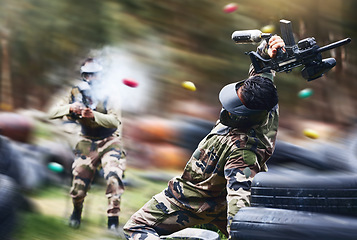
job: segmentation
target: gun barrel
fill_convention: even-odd
[[[327,51],[341,46],[347,44],[351,42],[351,38],[348,38],[341,40],[327,45],[319,48],[318,47],[317,52],[321,53],[319,52],[322,52]]]

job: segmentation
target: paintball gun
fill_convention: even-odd
[[[336,60],[333,58],[322,59],[321,53],[341,46],[350,43],[351,39],[347,38],[322,47],[317,46],[315,38],[312,37],[301,40],[296,44],[294,39],[291,22],[287,20],[280,20],[280,25],[282,37],[285,43],[285,52],[280,50],[274,59],[265,59],[256,52],[252,51],[246,53],[250,58],[256,73],[268,72],[271,70],[278,72],[290,72],[294,68],[301,66],[303,66],[301,73],[303,77],[309,81],[316,79],[320,77],[331,69],[336,65]],[[245,30],[243,31],[235,31],[232,35],[232,39],[236,44],[253,43],[258,43],[265,39],[268,42],[272,34],[268,33],[263,33],[259,30]]]
[[[88,83],[83,81],[77,86],[78,90],[78,92],[74,97],[74,101],[77,102],[81,103],[87,108],[91,108],[92,102],[91,98],[90,97],[90,91],[91,89]]]
[[[82,104],[85,108],[89,108],[93,109],[93,102],[90,96],[91,96],[91,88],[88,83],[83,81],[74,88],[74,90],[72,90],[72,97],[71,95],[72,101],[70,102],[77,102]],[[74,118],[82,118],[82,116],[76,114],[72,114]]]

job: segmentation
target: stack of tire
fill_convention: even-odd
[[[317,152],[306,149],[282,142],[278,143],[269,168],[269,172],[257,174],[252,183],[251,202],[251,207],[243,208],[234,217],[231,227],[232,239],[248,240],[295,240],[299,239],[348,240],[357,239],[357,173],[356,168],[357,160],[356,151],[357,141],[350,141],[345,144],[345,149],[340,149],[335,146],[326,146]]]
[[[5,240],[10,239],[15,226],[16,216],[15,209],[15,205],[14,203],[18,194],[16,184],[12,178],[2,174],[0,174],[0,238]]]
[[[10,239],[14,229],[18,221],[17,214],[18,210],[31,210],[32,206],[30,201],[26,197],[23,192],[37,189],[45,180],[46,175],[45,175],[44,170],[46,170],[44,166],[32,159],[28,159],[12,140],[0,135],[0,239],[5,240]]]

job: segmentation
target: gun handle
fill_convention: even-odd
[[[265,66],[269,66],[269,64],[271,60],[269,59],[265,59],[260,56],[257,52],[251,51],[249,53],[245,53],[248,54],[250,58],[255,71],[257,73],[267,72],[270,71],[270,68]]]
[[[287,57],[287,51],[283,48],[278,48],[275,58],[278,59],[283,59]]]

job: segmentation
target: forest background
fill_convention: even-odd
[[[348,37],[352,38],[352,42],[345,46],[323,53],[323,57],[335,57],[338,65],[321,78],[308,82],[301,77],[299,69],[295,69],[291,72],[277,74],[275,81],[278,89],[280,102],[280,129],[290,130],[297,136],[302,136],[302,131],[296,131],[296,125],[302,122],[332,125],[343,135],[356,122],[357,110],[357,21],[355,15],[357,0],[297,0],[293,1],[279,0],[237,0],[227,1],[193,0],[29,0],[0,0],[0,111],[17,111],[23,109],[44,112],[80,77],[80,64],[88,56],[99,58],[105,68],[106,87],[122,106],[124,117],[130,120],[124,122],[124,131],[136,130],[136,135],[143,136],[144,130],[160,135],[158,128],[148,129],[129,118],[144,118],[155,115],[154,124],[163,124],[156,119],[169,118],[177,114],[185,114],[212,122],[216,120],[221,108],[217,95],[224,85],[246,78],[250,61],[245,52],[255,50],[255,45],[236,45],[230,37],[235,30],[262,29],[267,26],[275,33],[280,34],[279,19],[291,20],[296,40],[315,36],[318,45],[322,46]],[[24,224],[17,233],[17,239],[100,239],[105,229],[104,211],[106,200],[101,187],[94,186],[86,217],[91,224],[85,224],[79,232],[69,230],[63,219],[67,219],[71,211],[68,193],[69,184],[63,189],[46,190],[34,198],[44,215],[25,215]],[[129,169],[126,175],[129,183],[138,183],[142,187],[130,186],[123,196],[121,225],[125,223],[131,215],[149,199],[166,185],[166,180],[158,183],[140,180],[141,172],[137,174],[134,168]],[[134,166],[135,160],[143,160],[149,156],[162,166],[164,157],[170,168],[176,157],[180,170],[187,159],[176,153],[181,153],[167,144],[162,144],[169,151],[161,151],[161,145],[155,148],[150,138],[150,145],[128,144],[128,162]],[[198,90],[190,91],[182,87],[182,81],[192,81]],[[310,88],[314,94],[307,98],[299,98],[299,91]],[[224,6],[234,2],[239,8],[231,13],[224,12]],[[131,79],[139,83],[135,89],[123,84],[123,79]],[[141,168],[151,166],[148,162],[137,164]],[[50,131],[46,128],[41,133],[45,135]],[[50,126],[51,128],[60,132],[61,128]],[[134,154],[141,151],[143,157]],[[170,163],[168,156],[174,158]],[[314,140],[308,139],[307,144]]]
[[[237,45],[230,39],[234,30],[260,29],[268,25],[273,26],[274,33],[280,34],[279,19],[291,20],[296,41],[307,37],[315,37],[319,46],[348,37],[352,37],[352,43],[324,54],[323,57],[335,57],[338,65],[321,79],[310,82],[304,80],[297,69],[288,74],[282,73],[277,75],[276,82],[279,93],[282,118],[292,116],[348,126],[355,122],[357,107],[356,55],[357,47],[355,42],[357,25],[355,14],[357,2],[352,0],[298,0],[294,1],[274,0],[269,1],[257,0],[210,1],[206,0],[179,0],[163,1],[143,0],[139,1],[125,0],[64,0],[58,1],[36,0],[0,0],[1,74],[1,92],[0,97],[2,110],[35,109],[46,111],[59,91],[71,85],[74,79],[79,78],[79,66],[85,57],[92,56],[104,59],[112,73],[110,78],[115,78],[115,85],[121,87],[121,100],[124,111],[136,114],[146,114],[163,115],[175,111],[176,103],[185,101],[211,107],[215,110],[206,114],[198,109],[196,113],[209,120],[215,120],[220,108],[218,97],[219,90],[226,84],[246,78],[250,61],[245,52],[256,49],[255,45]],[[130,89],[122,84],[122,78],[132,78],[139,83],[138,89]],[[300,99],[297,92],[309,87],[315,94],[308,99]],[[197,92],[190,92],[180,86],[183,81],[192,81],[197,87]],[[234,2],[239,8],[230,14],[223,11],[224,5]]]

